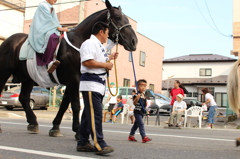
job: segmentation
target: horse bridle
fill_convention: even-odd
[[[119,38],[119,34],[123,40],[124,43],[125,41],[122,35],[121,34],[121,30],[126,27],[131,27],[131,25],[130,24],[126,24],[120,27],[116,26],[114,22],[112,21],[110,12],[109,9],[107,15],[108,25],[112,24],[115,29],[115,31],[112,35],[113,39],[116,35],[116,39],[115,40],[118,45]]]

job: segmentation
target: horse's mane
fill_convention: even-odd
[[[107,10],[108,9],[104,9],[99,11],[98,11],[92,14],[85,19],[81,22],[75,27],[71,30],[74,31],[78,31],[78,29],[82,26],[88,24],[86,23],[90,23],[89,22],[92,18],[92,17],[96,16],[101,13]]]
[[[75,27],[71,30],[77,31],[79,27],[82,27],[80,26],[84,25],[89,22],[90,19],[91,21],[91,18],[103,12],[109,10],[107,8],[102,10],[101,10],[94,13],[90,15]],[[119,11],[119,8],[117,7],[113,7],[114,9],[118,9]]]

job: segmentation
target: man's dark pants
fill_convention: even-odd
[[[94,145],[97,149],[99,151],[103,148],[107,146],[107,145],[103,139],[102,120],[102,103],[103,97],[100,93],[96,92],[87,91],[83,91],[82,93],[84,101],[84,110],[82,115],[80,127],[79,131],[80,135],[80,139],[78,142],[78,146],[85,146],[89,141],[89,137],[90,133],[94,142]]]

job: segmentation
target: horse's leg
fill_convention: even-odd
[[[68,88],[66,88],[61,104],[58,112],[55,118],[52,123],[53,123],[53,127],[52,128],[49,132],[49,136],[56,137],[58,137],[63,136],[60,131],[60,126],[62,118],[67,109],[70,102],[69,95]]]
[[[76,131],[75,138],[77,141],[79,138],[78,132],[79,128],[79,114],[80,110],[79,93],[79,83],[76,79],[75,82],[70,82],[69,81],[70,85],[67,85],[63,100],[61,104],[60,108],[53,122],[53,128],[50,130],[49,135],[52,136],[56,137],[58,136],[62,136],[61,132],[60,134],[60,129],[59,127],[61,123],[62,118],[67,109],[70,102],[71,100],[71,105],[73,114],[73,118],[72,129],[75,133]]]
[[[29,80],[22,82],[21,91],[19,98],[20,103],[21,101],[22,107],[23,107],[26,114],[27,121],[29,124],[27,128],[29,132],[30,131],[34,133],[38,133],[38,125],[36,117],[33,111],[30,107],[30,94],[32,90],[34,83],[30,78]]]
[[[71,97],[69,97],[71,101],[71,106],[73,114],[73,118],[72,129],[75,133],[76,131],[75,138],[77,140],[79,140],[80,136],[79,138],[79,129],[80,125],[79,120],[80,106],[79,89],[79,82],[75,83],[77,84],[71,83],[71,86],[69,86],[69,90],[72,90],[69,92],[73,92],[72,93],[68,95]]]

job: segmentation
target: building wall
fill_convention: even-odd
[[[204,63],[163,63],[163,80],[164,80],[173,75],[174,75],[174,78],[204,78],[209,77],[211,76],[200,76],[199,73],[200,68],[212,68],[212,75],[211,77],[213,77],[221,75],[228,75],[231,69],[231,67],[233,64],[233,62],[212,62],[206,63],[206,62]]]
[[[233,0],[233,54],[234,52],[236,56],[237,54],[240,59],[240,0]]]
[[[6,9],[10,9],[13,7],[5,5],[1,1],[0,3],[0,10],[4,10],[6,11],[0,11],[0,24],[1,22],[0,29],[0,44],[7,38],[12,35],[16,33],[22,33],[23,31],[24,17],[24,13],[23,11],[13,10],[5,10]]]

